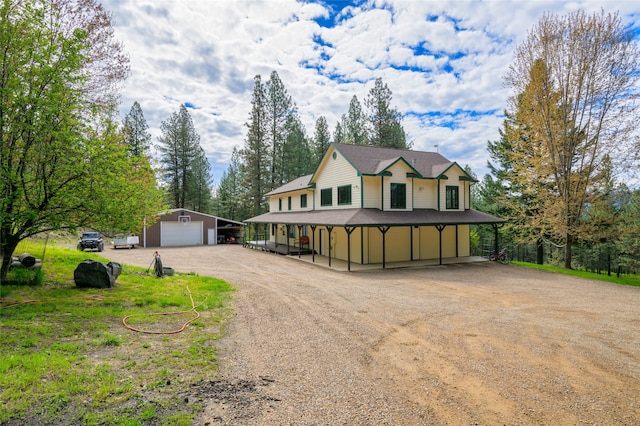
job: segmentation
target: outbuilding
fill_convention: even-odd
[[[142,233],[141,246],[146,247],[194,246],[201,245],[230,244],[242,244],[244,223],[186,209],[172,209],[167,213],[163,213],[153,225],[145,226]]]

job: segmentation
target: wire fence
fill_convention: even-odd
[[[582,245],[574,245],[572,251],[572,268],[601,274],[616,275],[638,275],[640,268],[633,265],[640,265],[640,259],[630,262],[628,258],[622,258],[612,245],[603,244],[594,246]],[[538,263],[541,254],[543,264],[559,266],[565,266],[565,247],[560,247],[549,242],[542,243],[540,253],[537,243],[518,243],[510,241],[500,245],[499,250],[506,247],[511,259],[515,261]],[[495,241],[491,239],[483,239],[480,245],[472,248],[472,255],[488,257],[495,252]]]

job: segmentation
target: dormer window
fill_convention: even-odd
[[[393,209],[406,209],[406,184],[402,183],[391,183],[390,186],[391,197],[390,200],[390,207]]]
[[[459,209],[459,186],[446,186],[446,209]]]

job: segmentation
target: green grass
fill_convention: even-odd
[[[192,384],[211,377],[215,373],[217,358],[215,342],[222,337],[231,310],[225,306],[234,289],[222,280],[189,274],[158,279],[142,268],[123,265],[123,272],[112,289],[80,289],[75,286],[72,273],[78,264],[88,258],[108,262],[97,254],[48,245],[44,256],[41,283],[14,273],[0,288],[0,425],[7,422],[93,425],[190,424],[202,407],[196,403],[179,402]],[[159,332],[174,330],[193,317],[189,290],[201,316],[179,334],[148,334],[133,332],[123,326],[122,319],[130,314],[129,323],[136,328]],[[167,311],[188,311],[179,315],[151,315]]]
[[[548,265],[539,265],[534,263],[522,262],[518,262],[514,261],[513,264],[546,271],[583,278],[608,282],[623,285],[640,286],[640,276],[634,275],[622,275],[618,278],[614,273],[610,277],[606,274],[598,274],[596,273],[578,270],[570,270],[558,266]]]

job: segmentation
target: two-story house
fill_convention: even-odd
[[[436,153],[345,144],[331,144],[314,174],[301,177],[268,193],[270,209],[268,213],[249,219],[245,222],[266,225],[270,243],[295,247],[305,235],[311,251],[332,258],[363,264],[383,264],[390,262],[438,259],[470,256],[470,224],[500,224],[504,220],[470,209],[470,186],[475,180],[457,164]]]

